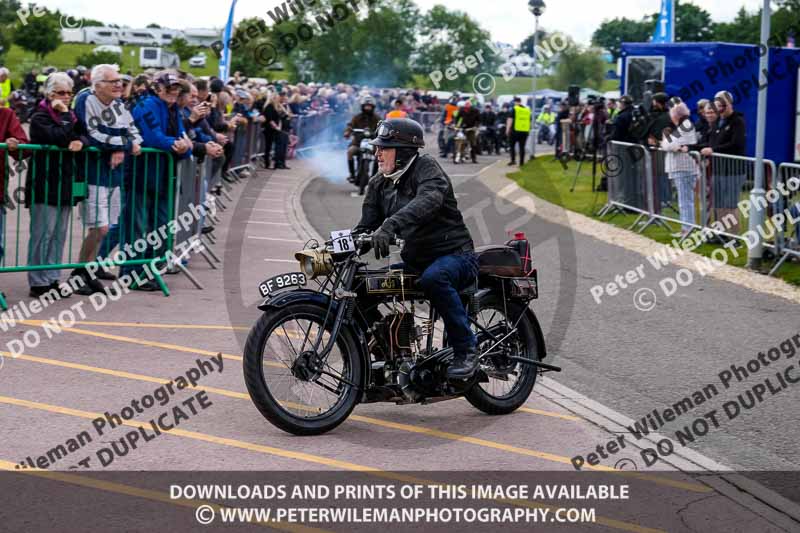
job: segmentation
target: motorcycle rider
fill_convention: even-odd
[[[552,145],[554,140],[553,137],[552,127],[554,126],[556,118],[555,114],[551,112],[550,104],[544,106],[542,111],[539,115],[537,121],[540,126],[537,142],[540,144],[547,143]]]
[[[455,128],[464,128],[470,146],[472,163],[477,163],[476,155],[477,135],[476,130],[480,122],[480,112],[477,108],[473,107],[471,100],[467,99],[464,103],[463,107],[460,107],[455,118]]]
[[[450,134],[449,127],[453,122],[453,116],[458,110],[458,98],[457,93],[454,93],[445,105],[442,114],[440,121],[440,127],[438,135],[438,141],[440,152],[440,157],[446,159],[453,146],[452,136]]]
[[[491,153],[493,148],[498,148],[497,152],[499,156],[499,148],[496,144],[496,137],[495,126],[497,119],[497,114],[493,111],[491,103],[486,103],[484,110],[480,115],[480,125],[486,128],[484,133],[485,139],[485,144],[487,147],[487,155]]]
[[[377,259],[389,257],[389,247],[395,234],[403,239],[405,244],[401,254],[405,271],[420,273],[419,285],[438,313],[442,316],[450,343],[454,350],[454,359],[446,371],[448,379],[470,379],[478,368],[476,338],[470,328],[467,312],[458,293],[476,282],[478,271],[472,238],[460,212],[450,179],[433,157],[418,152],[424,145],[424,131],[420,124],[410,119],[391,119],[382,122],[378,127],[377,136],[371,143],[375,146],[380,172],[370,180],[362,209],[362,218],[352,233],[373,232],[371,244]]]
[[[352,138],[351,143],[347,150],[347,158],[349,174],[348,182],[355,183],[356,179],[355,157],[360,148],[360,143],[362,139],[362,134],[352,135],[354,129],[368,129],[374,134],[380,121],[379,116],[375,113],[376,105],[375,100],[372,96],[366,95],[361,102],[361,114],[355,115],[344,131],[344,138]]]
[[[393,105],[393,109],[386,114],[386,119],[399,118],[407,118],[407,113],[404,109],[404,102],[402,98],[399,98],[394,101]]]

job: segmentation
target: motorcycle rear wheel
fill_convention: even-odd
[[[309,371],[313,379],[302,379],[296,376],[295,363],[305,353],[313,353],[314,341],[322,334],[321,350],[329,340],[333,321],[329,318],[323,329],[319,327],[325,322],[326,309],[310,304],[300,304],[265,312],[251,330],[244,349],[244,375],[247,388],[252,401],[264,417],[277,427],[292,434],[302,436],[317,435],[330,431],[346,420],[359,400],[359,389],[352,384],[361,384],[364,370],[356,342],[345,329],[340,332],[337,342],[322,368],[324,372]],[[326,397],[330,399],[325,406],[314,405],[314,400],[323,404]]]
[[[537,347],[543,344],[543,339],[537,338],[538,333],[526,313],[520,320],[515,334],[493,351],[497,355],[489,355],[481,360],[481,368],[489,377],[489,383],[477,383],[466,392],[465,397],[476,408],[490,415],[502,415],[511,413],[523,405],[530,395],[535,384],[538,374],[537,368],[532,365],[509,360],[506,356],[511,355],[537,361],[541,359]],[[505,321],[510,327],[518,316],[525,311],[524,305],[510,301],[505,304],[501,298],[494,294],[489,294],[480,300],[480,312],[476,320],[487,329]],[[478,350],[487,349],[495,343],[490,340],[479,342]],[[509,381],[512,376],[516,381],[505,391],[501,385]],[[505,316],[506,310],[509,316]]]

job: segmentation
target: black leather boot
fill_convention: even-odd
[[[478,354],[476,349],[472,348],[463,353],[455,355],[451,363],[447,369],[446,373],[447,379],[469,379],[473,377],[479,366]]]

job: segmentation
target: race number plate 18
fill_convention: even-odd
[[[273,292],[278,290],[296,286],[306,286],[306,275],[302,273],[291,273],[289,274],[282,274],[269,279],[261,283],[258,288],[262,297],[266,297]]]
[[[351,230],[343,230],[339,231],[335,231],[331,233],[331,238],[333,245],[334,253],[345,253],[354,251],[355,247],[353,239],[351,234]]]

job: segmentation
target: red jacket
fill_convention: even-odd
[[[0,107],[0,143],[4,143],[7,139],[12,137],[18,140],[22,143],[27,144],[28,138],[21,125],[14,111],[8,108],[4,108]],[[8,178],[5,166],[5,150],[0,150],[0,206],[5,202],[6,186]],[[18,159],[18,152],[9,152],[14,159]]]

